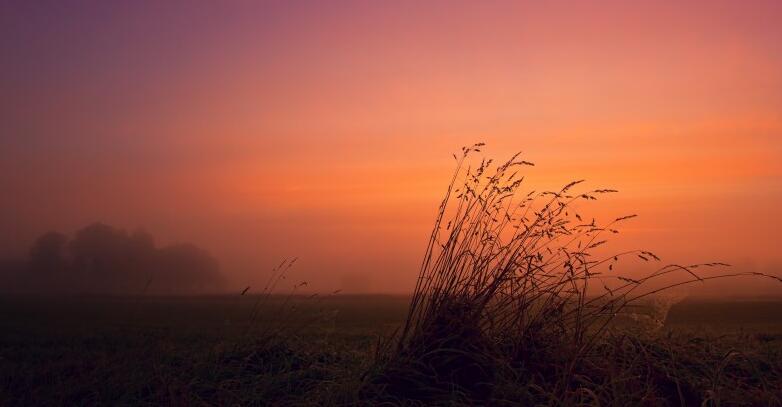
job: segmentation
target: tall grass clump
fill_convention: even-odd
[[[371,390],[391,400],[415,400],[426,403],[459,400],[471,403],[488,400],[501,401],[504,397],[548,403],[602,398],[591,387],[583,385],[583,378],[597,375],[595,364],[585,362],[602,351],[616,316],[631,304],[677,286],[705,280],[752,273],[724,273],[717,275],[700,275],[701,268],[727,266],[722,263],[658,266],[644,276],[618,274],[617,263],[631,257],[640,264],[660,261],[654,253],[643,250],[604,254],[609,237],[619,233],[618,225],[636,215],[619,216],[604,224],[577,212],[586,204],[618,191],[611,189],[583,190],[584,180],[573,181],[554,191],[527,190],[523,170],[534,165],[517,154],[497,165],[491,159],[471,160],[472,155],[481,151],[482,143],[463,148],[460,156],[453,155],[458,164],[440,205],[425,253],[407,317],[397,336],[379,351],[377,368],[369,382]],[[679,280],[661,279],[679,274]]]

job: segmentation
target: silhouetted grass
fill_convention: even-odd
[[[651,401],[689,404],[696,399],[717,401],[720,396],[716,376],[706,393],[674,386],[667,366],[656,366],[666,360],[657,348],[664,344],[614,333],[618,315],[644,316],[653,320],[655,315],[628,313],[627,309],[679,285],[748,274],[780,280],[776,277],[757,273],[724,273],[703,276],[698,269],[728,266],[722,263],[688,265],[668,264],[642,276],[617,273],[616,264],[629,257],[641,262],[659,262],[657,255],[645,250],[600,255],[610,237],[619,233],[618,224],[637,215],[620,216],[603,225],[578,213],[580,201],[596,201],[603,195],[618,192],[605,188],[576,192],[584,180],[572,181],[557,191],[524,191],[523,167],[534,165],[516,156],[494,167],[492,159],[484,159],[474,166],[469,165],[469,155],[480,151],[481,143],[463,149],[456,168],[436,217],[406,320],[397,336],[378,353],[378,364],[365,391],[383,400],[434,403],[446,400],[470,403],[492,403],[522,399],[529,403],[558,404],[637,404]],[[663,276],[681,275],[678,281],[652,285]],[[633,353],[647,355],[646,359],[626,359],[628,345]],[[773,396],[764,402],[779,401]],[[504,396],[509,391],[515,398]]]

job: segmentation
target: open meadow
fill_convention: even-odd
[[[0,308],[0,404],[11,406],[48,405],[300,405],[373,404],[381,399],[395,404],[416,403],[381,391],[372,386],[377,345],[403,323],[410,298],[399,296],[365,296],[337,295],[322,299],[274,297],[262,304],[255,323],[251,321],[257,296],[235,296],[204,297],[77,297],[55,299],[1,297]],[[617,364],[613,375],[615,390],[600,382],[582,385],[602,397],[646,399],[646,404],[693,405],[699,400],[711,400],[713,404],[779,404],[782,395],[782,299],[743,300],[691,299],[672,305],[663,328],[643,334],[634,333],[619,344],[608,341]],[[557,402],[534,393],[534,379],[517,377],[518,383],[510,383],[511,376],[498,377],[490,398],[509,405],[535,401],[556,406]],[[618,380],[631,378],[630,369],[660,369],[654,382],[632,386]],[[440,403],[469,402],[456,391]],[[586,391],[577,403],[596,405]],[[599,392],[622,392],[610,397]],[[580,380],[600,380],[597,375]],[[654,356],[654,365],[643,359]],[[293,314],[281,309],[298,308]],[[280,337],[270,338],[275,331]]]

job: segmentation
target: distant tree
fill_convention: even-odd
[[[206,251],[191,244],[178,244],[161,248],[157,255],[157,269],[154,274],[153,283],[158,287],[164,288],[170,291],[184,291],[196,289],[214,289],[222,282],[218,262]]]
[[[58,232],[49,232],[37,238],[29,252],[29,266],[32,272],[39,274],[51,275],[55,273],[63,273],[68,266],[66,258],[65,248],[68,241],[67,236]]]
[[[29,268],[29,262],[22,258],[5,258],[0,260],[0,291],[10,290],[12,291],[19,290],[24,283],[25,283],[24,278],[31,273],[26,272]]]
[[[125,232],[101,223],[95,223],[78,231],[69,246],[73,261],[74,271],[79,274],[78,279],[91,291],[109,291],[122,290],[124,285],[127,281],[129,271],[127,264],[130,258],[128,238]]]
[[[154,240],[151,234],[150,234],[144,230],[137,230],[129,236],[130,247],[132,251],[136,253],[143,254],[147,254],[155,250]]]
[[[118,293],[139,293],[151,280],[151,290],[159,292],[191,292],[195,290],[215,290],[221,285],[222,279],[218,262],[206,251],[191,244],[178,244],[156,249],[152,236],[141,229],[132,233],[98,222],[87,226],[77,231],[72,239],[58,232],[49,232],[36,239],[29,252],[25,267],[17,267],[11,262],[2,263],[3,280],[20,282],[29,290],[59,290],[83,292]],[[19,272],[28,269],[28,273]]]

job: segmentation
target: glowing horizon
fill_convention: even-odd
[[[122,228],[144,227],[166,242],[193,241],[215,253],[236,285],[253,284],[284,257],[300,256],[297,277],[324,291],[350,285],[367,292],[404,292],[412,288],[432,219],[453,167],[451,154],[464,145],[485,141],[489,157],[501,160],[520,150],[536,164],[527,177],[535,187],[556,188],[574,179],[586,178],[591,186],[616,188],[622,192],[600,207],[599,217],[640,214],[617,243],[652,250],[671,262],[724,261],[745,268],[781,270],[782,174],[782,6],[773,1],[624,2],[607,0],[599,3],[447,2],[381,4],[349,1],[329,4],[281,2],[215,4],[186,2],[161,4],[141,1],[123,5],[107,2],[78,7],[53,2],[42,7],[21,2],[1,6],[4,59],[1,63],[3,93],[0,152],[0,255],[23,252],[35,236],[50,229],[70,232],[97,219]]]

